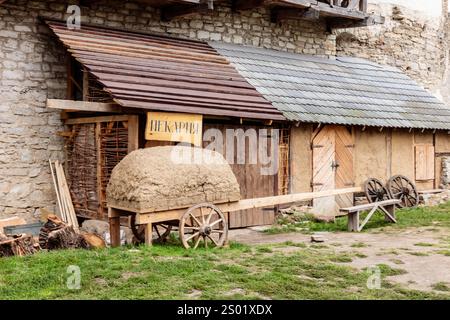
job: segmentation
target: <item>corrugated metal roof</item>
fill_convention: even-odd
[[[281,113],[238,73],[228,60],[218,54],[216,50],[203,42],[115,30],[106,28],[83,25],[80,30],[69,30],[64,23],[56,21],[46,21],[49,26],[67,48],[74,58],[80,62],[104,87],[117,103],[125,107],[220,116],[227,116],[258,119],[285,120]]]
[[[406,75],[397,69],[389,66],[382,66],[367,60],[348,57],[340,57],[335,60],[253,47],[211,42],[211,46],[217,49],[219,53],[228,58],[237,69],[257,90],[289,119],[294,121],[390,127],[432,129],[450,129],[450,107],[444,104]]]

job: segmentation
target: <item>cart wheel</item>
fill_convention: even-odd
[[[364,184],[364,189],[366,197],[369,202],[370,203],[382,201],[390,199],[390,195],[387,189],[380,180],[379,180],[375,178],[369,178]]]
[[[165,243],[172,230],[172,226],[165,224],[153,224],[153,242],[158,243]],[[134,236],[141,243],[145,242],[145,225],[136,225],[135,215],[130,216],[130,226]]]
[[[390,178],[387,184],[388,191],[393,199],[398,199],[402,201],[398,206],[402,208],[409,207],[416,207],[419,203],[419,196],[416,188],[414,184],[406,177],[401,175],[397,175]]]
[[[179,233],[181,242],[186,249],[192,248],[195,249],[199,246],[201,241],[203,240],[203,244],[207,249],[209,244],[216,247],[222,247],[226,242],[228,235],[228,229],[227,222],[223,213],[215,205],[206,203],[194,206],[187,210],[180,220],[179,227]]]

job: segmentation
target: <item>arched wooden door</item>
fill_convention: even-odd
[[[313,155],[313,191],[317,192],[336,189],[347,188],[354,186],[353,154],[354,148],[354,139],[350,130],[345,127],[329,125],[315,132],[312,143]],[[353,205],[353,194],[315,199],[313,202],[314,212],[322,215],[333,216],[339,213],[339,208],[347,207]]]

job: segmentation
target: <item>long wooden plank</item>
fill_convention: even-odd
[[[250,87],[244,88],[221,84],[220,83],[212,84],[203,83],[200,87],[198,83],[181,81],[174,78],[171,80],[158,79],[129,75],[120,75],[108,73],[104,73],[96,71],[91,72],[100,79],[108,79],[109,81],[118,82],[129,84],[135,84],[149,86],[156,86],[162,88],[169,88],[204,91],[228,94],[236,94],[248,96],[262,97],[259,92]]]
[[[56,180],[55,171],[54,165],[53,165],[51,160],[49,160],[49,162],[51,173],[52,178],[57,198],[57,202],[60,214],[60,216],[63,220],[67,218],[64,216],[65,212],[63,210],[60,194],[60,190]]]
[[[330,190],[318,192],[300,193],[287,195],[241,200],[237,202],[230,203],[218,204],[217,206],[222,212],[227,213],[243,210],[267,207],[304,201],[319,198],[333,196],[341,194],[363,192],[362,188],[358,187],[354,188],[351,188],[335,190]],[[157,222],[173,220],[178,220],[187,209],[183,208],[184,209],[170,210],[159,212],[147,212],[144,210],[139,212],[136,218],[138,224],[145,224],[151,222]],[[117,209],[127,211],[127,208],[115,208]],[[131,210],[134,212],[137,210]]]
[[[201,77],[199,74],[191,74],[185,77],[183,74],[174,72],[170,74],[166,72],[162,73],[155,72],[155,70],[143,69],[137,69],[127,70],[127,68],[107,67],[98,67],[90,64],[89,70],[101,74],[108,74],[124,76],[132,76],[135,80],[137,77],[161,81],[179,82],[183,82],[187,84],[204,85],[213,85],[244,89],[250,89],[254,92],[254,87],[247,82],[241,79],[237,80],[222,79]]]
[[[360,205],[346,208],[341,208],[340,211],[345,212],[350,212],[363,211],[371,209],[376,206],[384,206],[397,204],[401,203],[401,201],[397,199],[392,199],[388,200],[382,201],[375,203],[364,204]]]
[[[118,115],[116,116],[110,116],[92,117],[69,119],[65,120],[65,124],[69,125],[82,124],[92,124],[100,122],[105,122],[124,121],[128,121],[129,117],[128,115]]]
[[[121,99],[115,99],[118,103],[130,108],[136,108],[143,109],[185,113],[200,114],[206,115],[221,116],[239,117],[243,118],[281,120],[285,120],[285,118],[277,113],[268,112],[268,111],[258,113],[256,112],[249,112],[236,110],[232,108],[226,109],[206,108],[192,107],[180,104],[176,105],[169,103],[162,103],[146,102],[134,101],[130,100],[128,101]]]
[[[113,103],[103,103],[83,101],[78,101],[58,99],[47,99],[47,108],[64,110],[69,111],[78,111],[97,112],[114,113],[118,113],[122,112],[122,108],[118,105]]]

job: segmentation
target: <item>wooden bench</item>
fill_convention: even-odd
[[[382,211],[385,215],[386,220],[396,223],[395,210],[397,204],[401,203],[401,201],[397,199],[393,199],[384,201],[365,204],[347,208],[340,209],[340,211],[348,215],[348,232],[360,232],[370,219],[377,210]],[[360,213],[369,210],[370,211],[364,221],[360,224]]]

